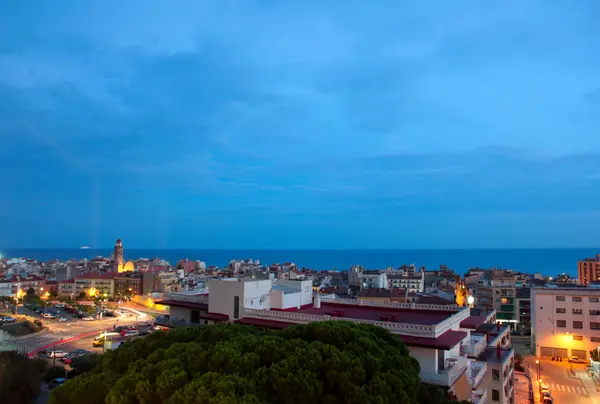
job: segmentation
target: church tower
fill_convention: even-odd
[[[118,239],[116,243],[114,248],[113,259],[113,270],[115,271],[119,271],[119,270],[123,265],[123,247],[121,239]]]

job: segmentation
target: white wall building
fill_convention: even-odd
[[[541,287],[531,289],[531,308],[532,346],[535,350],[536,356],[559,356],[563,357],[576,356],[588,359],[590,350],[600,347],[600,288],[594,287]]]

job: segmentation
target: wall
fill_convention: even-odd
[[[238,307],[240,318],[243,314],[244,296],[244,282],[236,279],[232,280],[221,280],[209,279],[207,285],[209,292],[209,312],[211,312],[229,315],[230,319],[234,320],[234,296],[239,296],[239,307]]]
[[[600,322],[600,316],[590,315],[590,310],[600,310],[600,303],[591,303],[588,297],[600,298],[600,290],[580,289],[581,290],[567,289],[552,290],[544,289],[533,289],[531,298],[532,322],[532,346],[535,350],[537,356],[541,356],[541,347],[568,348],[568,356],[573,355],[572,350],[583,350],[589,355],[588,351],[600,346],[600,330],[590,330],[590,322]],[[582,329],[573,328],[573,321],[580,321],[584,324]],[[557,322],[561,320],[566,321],[566,328],[557,327]],[[581,297],[583,302],[573,302],[572,297]],[[555,312],[557,308],[565,308],[565,314]],[[566,301],[556,301],[556,296],[564,296]],[[583,314],[573,314],[573,309],[581,309]],[[575,335],[583,337],[582,341],[573,340]]]
[[[302,294],[303,293],[290,293],[286,294],[283,294],[283,308],[291,308],[296,307],[298,308],[302,306],[301,300]]]
[[[243,307],[247,308],[262,309],[270,309],[271,306],[270,302],[270,298],[272,282],[270,279],[263,279],[259,280],[244,281],[244,294]]]
[[[183,308],[175,307],[171,306],[170,309],[169,313],[171,321],[172,320],[179,320],[183,319],[186,323],[190,323],[190,318],[191,310],[187,308]]]
[[[312,287],[313,283],[312,280],[306,280],[302,281],[296,280],[279,280],[278,284],[296,289],[301,293],[300,300],[300,305],[306,305],[312,303]]]
[[[279,290],[272,290],[270,297],[270,302],[271,308],[276,309],[283,309],[285,308],[283,299],[284,293],[283,291]]]
[[[419,363],[421,367],[421,372],[431,373],[435,373],[437,370],[437,350],[433,349],[422,348],[416,347],[408,347],[410,355],[416,359]]]

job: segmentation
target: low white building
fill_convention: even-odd
[[[540,287],[531,289],[531,307],[532,347],[538,357],[545,357],[558,356],[562,357],[575,356],[588,359],[590,350],[600,347],[600,287],[554,287]]]

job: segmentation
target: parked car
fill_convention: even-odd
[[[578,363],[585,364],[587,363],[585,359],[576,356],[572,356],[568,358],[568,361],[572,363]]]
[[[91,321],[95,320],[95,318],[91,316],[86,316],[81,318],[83,319],[81,320],[86,321]]]
[[[540,391],[542,395],[549,395],[551,394],[550,389],[548,385],[542,383],[541,388],[540,386]]]
[[[43,313],[40,315],[44,318],[49,319],[55,319],[57,316],[55,314],[51,313]]]
[[[65,378],[56,378],[49,382],[48,386],[50,390],[51,390],[63,384],[66,380]]]
[[[65,303],[57,303],[55,307],[59,309],[67,308],[69,306]]]
[[[61,361],[67,364],[70,364],[73,358],[81,357],[82,356],[90,353],[92,352],[84,349],[78,349],[76,350],[71,352],[61,359]]]
[[[542,403],[545,404],[553,404],[554,402],[552,397],[550,396],[544,396],[543,399]]]
[[[13,317],[9,316],[4,317],[0,318],[0,322],[5,323],[12,323],[17,321],[17,319]]]
[[[59,317],[58,320],[58,322],[64,322],[68,321],[68,319],[64,317]]]
[[[48,352],[48,357],[53,358],[62,358],[68,355],[68,353],[64,351],[60,350],[56,350],[56,351],[53,350]]]
[[[121,332],[121,335],[127,337],[132,337],[140,335],[138,334],[140,333],[136,330],[125,330]]]

